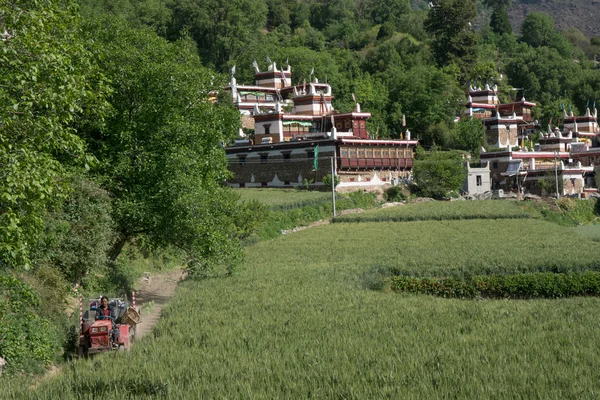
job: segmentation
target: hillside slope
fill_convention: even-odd
[[[527,0],[523,1],[514,1],[508,12],[510,21],[514,31],[519,33],[522,22],[528,13],[535,12],[544,12],[553,16],[557,28],[561,30],[566,30],[573,27],[578,29],[588,37],[600,37],[600,0],[596,0],[584,1],[580,0],[556,1],[546,1]]]

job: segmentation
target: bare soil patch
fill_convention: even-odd
[[[178,283],[185,278],[185,271],[178,269],[168,272],[154,275],[148,274],[141,278],[137,286],[136,295],[137,306],[141,309],[141,321],[136,328],[136,340],[141,338],[150,333],[153,327],[157,322],[160,316],[161,311],[165,304],[173,297]],[[144,313],[144,304],[152,304],[152,308],[149,313]]]

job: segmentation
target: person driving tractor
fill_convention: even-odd
[[[112,307],[109,304],[108,297],[102,295],[100,302],[100,306],[96,310],[95,320],[104,319],[110,319],[112,323],[112,330],[113,342],[115,345],[118,341],[119,331],[115,323],[113,311]]]
[[[102,296],[100,301],[101,305],[97,308],[96,313],[96,320],[101,319],[109,319],[111,316],[112,310],[110,306],[109,305],[108,299],[106,296]]]

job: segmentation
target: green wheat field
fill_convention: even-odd
[[[482,273],[515,273],[537,271],[581,271],[599,268],[600,254],[595,236],[537,219],[523,219],[517,212],[516,219],[478,219],[434,221],[341,223],[319,226],[247,247],[244,269],[234,277],[183,282],[152,334],[140,341],[129,352],[109,354],[67,364],[55,377],[45,379],[34,389],[14,381],[0,386],[0,398],[51,399],[112,399],[135,398],[220,399],[600,399],[600,321],[598,317],[600,298],[580,297],[552,300],[462,300],[367,290],[363,282],[369,271],[382,266],[420,276],[440,276]],[[488,202],[490,210],[501,203]]]

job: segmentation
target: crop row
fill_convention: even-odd
[[[600,296],[600,272],[588,271],[583,273],[556,274],[552,273],[530,273],[510,275],[488,275],[472,277],[464,279],[448,278],[422,278],[402,276],[395,276],[387,279],[391,291],[426,294],[452,298],[475,298],[479,297],[500,298],[557,298],[575,296]]]
[[[431,220],[439,220],[486,219],[512,219],[531,218],[532,214],[520,208],[519,203],[512,201],[489,201],[467,201],[441,202],[433,201],[409,204],[386,208],[367,213],[345,215],[335,218],[334,222],[381,222],[386,221],[397,222]]]

